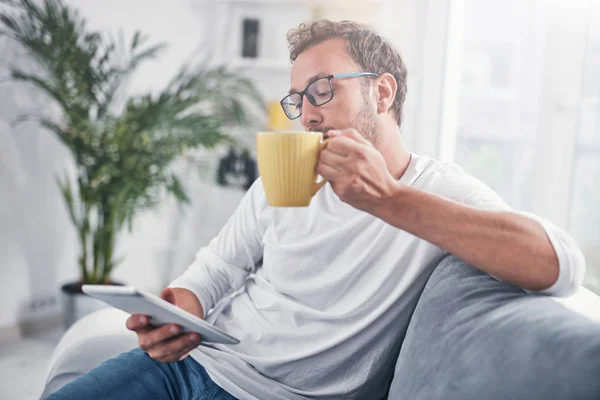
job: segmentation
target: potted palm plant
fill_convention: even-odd
[[[147,40],[137,31],[128,44],[110,39],[100,32],[89,30],[84,19],[60,0],[0,0],[0,21],[4,27],[0,34],[14,40],[31,57],[37,73],[31,73],[17,66],[11,68],[11,78],[34,86],[59,107],[60,116],[55,118],[27,115],[19,117],[19,121],[34,119],[44,128],[58,137],[71,153],[77,173],[56,178],[70,217],[78,233],[80,280],[63,285],[62,291],[67,294],[66,321],[68,326],[90,307],[76,302],[91,301],[81,294],[81,284],[114,284],[110,275],[121,260],[115,256],[115,244],[120,233],[128,226],[129,230],[138,211],[156,206],[168,192],[181,202],[190,202],[185,189],[172,167],[173,163],[187,151],[202,147],[210,148],[232,139],[224,133],[232,126],[250,123],[253,106],[263,107],[260,96],[248,80],[222,67],[201,63],[194,67],[184,66],[159,94],[124,95],[125,83],[141,64],[157,56],[164,45],[147,45]]]

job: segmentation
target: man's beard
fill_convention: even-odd
[[[356,117],[347,126],[339,127],[313,127],[309,128],[309,131],[323,133],[325,140],[327,137],[326,132],[330,130],[339,130],[349,128],[355,129],[366,139],[375,146],[378,138],[377,129],[378,122],[374,111],[369,105],[369,99],[366,97],[362,108]]]
[[[352,126],[364,137],[375,146],[378,138],[378,125],[377,116],[372,107],[368,106],[368,100],[365,100],[365,104],[353,122]]]

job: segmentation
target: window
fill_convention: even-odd
[[[500,2],[493,0],[462,0],[452,4],[460,4],[460,13],[452,14],[450,20],[462,29],[448,44],[450,54],[444,67],[449,71],[458,70],[460,74],[449,74],[444,86],[449,94],[442,107],[456,114],[450,128],[441,129],[442,156],[446,146],[454,146],[449,157],[471,174],[487,184],[515,209],[528,210],[548,219],[571,233],[584,252],[588,267],[584,285],[600,295],[600,26],[594,22],[600,20],[600,0],[579,3],[511,0]]]
[[[583,76],[582,98],[580,103],[579,128],[576,146],[571,199],[570,230],[573,235],[583,250],[586,257],[588,269],[583,285],[600,294],[600,29],[597,24],[590,24],[589,38]],[[592,11],[597,21],[600,16],[599,8],[596,4],[596,9]]]
[[[543,48],[545,25],[534,2],[514,0],[500,2],[493,0],[465,0],[464,9],[462,72],[458,98],[458,120],[456,138],[455,161],[467,171],[493,188],[511,206],[521,209],[529,209],[531,204],[531,185],[538,117],[538,109],[541,93],[541,73],[543,66]]]

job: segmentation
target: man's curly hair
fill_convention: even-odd
[[[398,87],[394,101],[392,105],[394,115],[399,126],[402,121],[402,111],[407,91],[407,70],[399,52],[387,41],[377,34],[370,26],[350,21],[341,21],[319,20],[301,24],[296,28],[289,31],[287,35],[291,63],[295,61],[300,54],[310,47],[330,39],[339,38],[344,40],[349,54],[356,63],[366,72],[372,72],[380,74],[389,73],[394,76]]]

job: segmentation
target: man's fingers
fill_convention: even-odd
[[[161,362],[171,362],[178,361],[183,358],[183,356],[190,352],[200,344],[200,336],[196,333],[192,333],[190,334],[183,334],[162,343],[152,348],[148,353],[149,356]]]
[[[349,157],[355,149],[361,145],[361,144],[350,138],[343,136],[337,136],[330,139],[325,150],[322,151],[329,151],[343,157]]]
[[[147,316],[146,315],[138,314],[132,314],[126,321],[126,325],[127,329],[134,331],[138,331],[140,329],[145,328],[149,325],[149,320]]]
[[[319,163],[317,167],[317,173],[322,176],[325,180],[332,181],[335,177],[340,175],[340,171],[337,169],[327,164],[323,163]]]
[[[364,150],[364,146],[374,147],[370,142],[354,129],[344,129],[346,130],[339,131],[333,130],[327,132],[330,138],[325,149],[342,156],[349,157]]]
[[[148,352],[157,345],[166,340],[170,339],[175,336],[179,335],[181,331],[180,327],[174,324],[169,324],[159,328],[151,329],[147,331],[138,333],[138,339],[139,347],[143,350]]]
[[[326,164],[339,170],[341,169],[340,166],[346,161],[346,157],[340,155],[331,151],[323,150],[320,154],[320,161]]]

